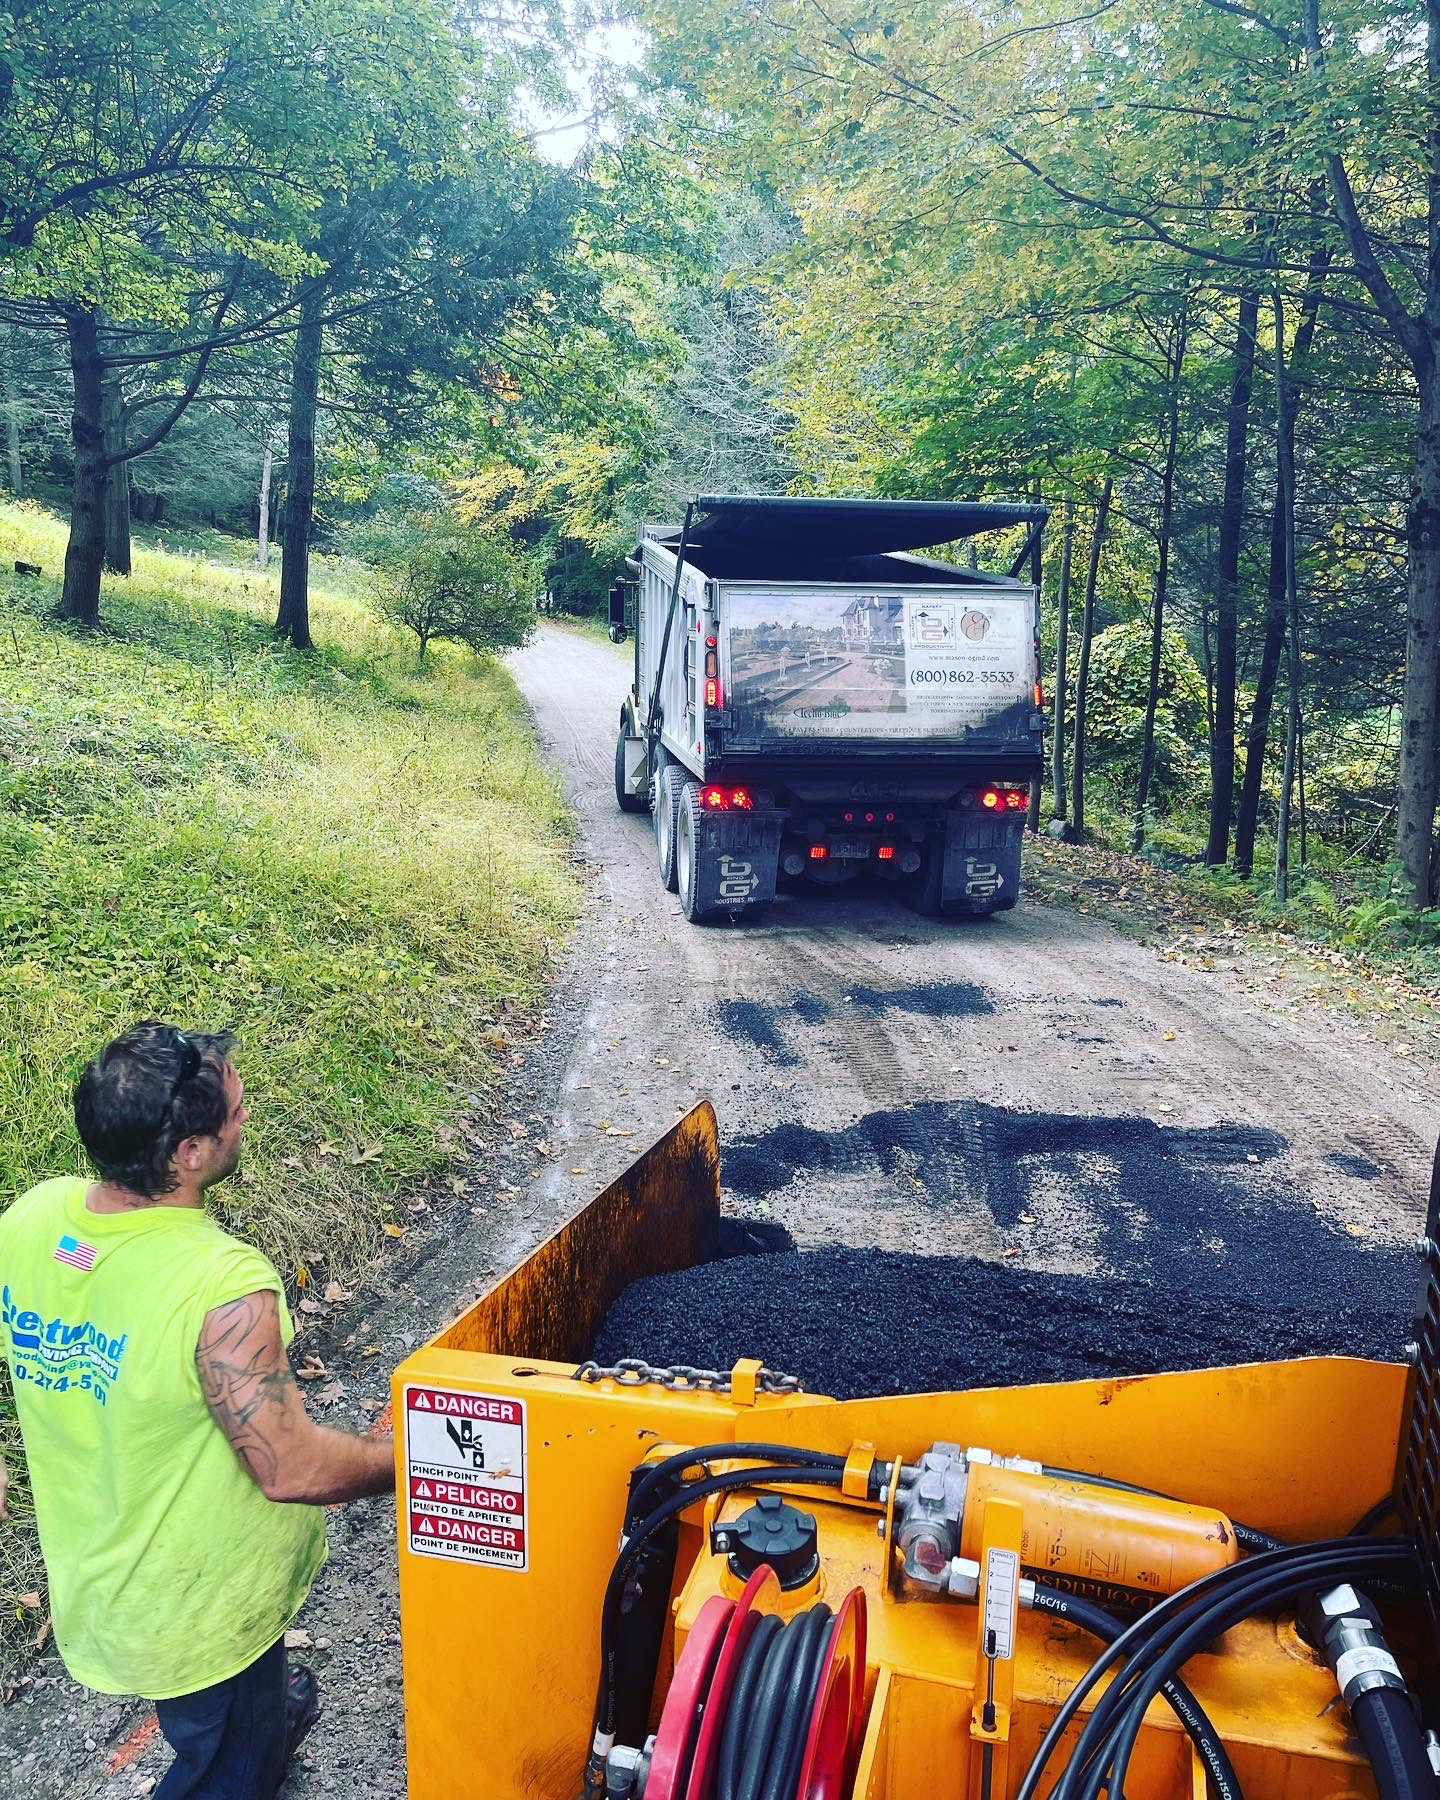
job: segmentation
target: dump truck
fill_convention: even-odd
[[[702,1102],[580,1212],[395,1372],[392,1393],[398,1466],[400,1599],[410,1800],[482,1795],[516,1800],[1021,1800],[1129,1795],[1132,1800],[1328,1800],[1434,1796],[1440,1715],[1433,1679],[1440,1636],[1440,1156],[1419,1261],[1417,1329],[1407,1365],[1336,1356],[1019,1387],[833,1400],[749,1356],[722,1370],[589,1359],[601,1321],[630,1282],[714,1257],[722,1228],[716,1115]]]
[[[1033,504],[699,495],[679,526],[647,525],[626,578],[611,593],[611,638],[633,637],[633,681],[619,712],[614,789],[621,811],[652,814],[660,876],[694,924],[757,911],[772,901],[780,883],[844,884],[866,871],[897,885],[927,915],[976,915],[1012,908],[1019,892],[1022,836],[1043,762],[1044,702],[1040,677],[1037,581],[1045,507]],[[1013,534],[1005,571],[962,567],[913,553],[999,531]]]

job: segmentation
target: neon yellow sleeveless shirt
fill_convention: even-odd
[[[55,1640],[71,1675],[96,1690],[164,1699],[199,1690],[238,1673],[276,1641],[301,1605],[326,1555],[322,1508],[270,1502],[247,1474],[205,1404],[193,1356],[206,1312],[251,1292],[277,1292],[286,1342],[293,1334],[279,1279],[266,1258],[226,1234],[204,1211],[161,1205],[122,1214],[96,1214],[85,1209],[86,1181],[64,1178],[39,1184],[0,1215],[0,1349],[10,1366],[48,1576]]]

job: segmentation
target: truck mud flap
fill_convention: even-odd
[[[944,914],[984,914],[1013,907],[1019,895],[1024,819],[1001,820],[954,813],[948,817],[939,908]]]
[[[775,899],[782,825],[782,814],[716,810],[702,814],[697,850],[698,900],[705,911],[739,911],[768,904]]]

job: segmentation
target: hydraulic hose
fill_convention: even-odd
[[[1384,1688],[1362,1693],[1350,1705],[1351,1714],[1375,1778],[1380,1800],[1435,1800],[1436,1778],[1430,1764],[1422,1735],[1407,1693]]]
[[[1244,1800],[1236,1772],[1221,1739],[1190,1689],[1177,1677],[1165,1682],[1162,1693],[1200,1755],[1217,1800]],[[1036,1583],[1033,1592],[1033,1608],[1065,1619],[1108,1644],[1116,1640],[1124,1628],[1113,1616],[1091,1602]]]
[[[1102,1752],[1132,1680],[1195,1618],[1219,1611],[1224,1602],[1238,1595],[1240,1619],[1287,1592],[1309,1588],[1347,1573],[1409,1571],[1413,1568],[1411,1546],[1402,1538],[1366,1540],[1338,1540],[1271,1551],[1208,1575],[1171,1596],[1128,1628],[1102,1653],[1056,1713],[1017,1791],[1016,1800],[1033,1800],[1064,1734],[1090,1694],[1110,1668],[1120,1671],[1097,1703],[1066,1768],[1052,1791],[1052,1800],[1073,1800],[1080,1791],[1077,1778],[1092,1756]],[[1225,1626],[1211,1627],[1206,1642]]]
[[[1303,1634],[1326,1658],[1367,1753],[1382,1800],[1434,1800],[1435,1778],[1403,1674],[1386,1641],[1379,1612],[1369,1598],[1344,1582],[1307,1596],[1299,1616]]]
[[[1109,1477],[1042,1463],[1042,1472],[1048,1476],[1152,1498],[1171,1500],[1182,1505],[1177,1496]],[[1283,1541],[1242,1522],[1231,1518],[1239,1547],[1249,1555],[1283,1547]]]
[[[1052,1800],[1096,1800],[1103,1790],[1114,1800],[1123,1795],[1126,1770],[1148,1706],[1168,1678],[1223,1631],[1258,1612],[1357,1570],[1356,1557],[1363,1549],[1365,1569],[1384,1574],[1413,1572],[1413,1551],[1406,1540],[1378,1540],[1363,1544],[1345,1539],[1268,1554],[1229,1569],[1202,1602],[1176,1608],[1118,1674],[1086,1723],[1067,1768],[1052,1791]],[[1174,1600],[1197,1594],[1206,1583],[1197,1583],[1156,1612],[1167,1611]]]
[[[779,1465],[727,1471],[686,1485],[637,1522],[626,1537],[609,1577],[602,1605],[600,1643],[600,1666],[595,1713],[595,1728],[584,1777],[586,1790],[597,1793],[603,1790],[605,1758],[614,1740],[616,1685],[616,1634],[625,1584],[647,1539],[697,1501],[736,1488],[774,1483],[838,1487],[843,1479],[843,1466],[832,1468]],[[683,1453],[693,1463],[695,1451]],[[735,1446],[726,1447],[734,1455]]]
[[[627,1506],[627,1519],[643,1517],[647,1502],[670,1481],[682,1475],[685,1469],[706,1464],[713,1460],[758,1461],[814,1468],[844,1470],[845,1458],[839,1455],[795,1446],[756,1442],[707,1443],[683,1450],[645,1468],[632,1489]]]

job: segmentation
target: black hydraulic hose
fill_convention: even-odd
[[[812,1607],[791,1629],[800,1634],[800,1642],[762,1786],[755,1800],[794,1800],[823,1656],[833,1631],[833,1614],[823,1602]]]
[[[1435,1778],[1405,1679],[1385,1637],[1381,1616],[1368,1593],[1359,1593],[1348,1581],[1308,1594],[1301,1608],[1300,1626],[1307,1640],[1324,1655],[1367,1753],[1382,1800],[1414,1800],[1435,1795]]]
[[[1146,1708],[1166,1677],[1232,1625],[1282,1600],[1304,1593],[1355,1569],[1355,1543],[1334,1539],[1324,1546],[1306,1546],[1266,1556],[1222,1572],[1229,1577],[1194,1605],[1176,1608],[1119,1672],[1082,1731],[1068,1767],[1054,1791],[1055,1796],[1091,1796],[1107,1785],[1115,1796],[1123,1792],[1124,1772]],[[1410,1548],[1402,1541],[1399,1546],[1366,1544],[1365,1567],[1382,1569],[1411,1566]]]
[[[1118,1675],[1084,1727],[1068,1767],[1052,1791],[1052,1800],[1095,1800],[1103,1789],[1115,1800],[1123,1795],[1125,1773],[1148,1706],[1168,1678],[1225,1630],[1270,1606],[1357,1571],[1356,1555],[1364,1549],[1364,1567],[1382,1573],[1413,1572],[1413,1551],[1406,1540],[1378,1540],[1363,1544],[1343,1539],[1303,1549],[1317,1554],[1274,1553],[1226,1572],[1248,1577],[1224,1584],[1201,1605],[1180,1609]]]
[[[1437,1779],[1431,1768],[1422,1735],[1407,1693],[1383,1687],[1360,1694],[1350,1705],[1350,1712],[1374,1774],[1380,1800],[1434,1800]]]
[[[716,1800],[737,1800],[740,1750],[746,1739],[757,1686],[766,1664],[773,1639],[784,1627],[779,1615],[765,1615],[759,1619],[742,1654],[721,1735],[715,1788]]]
[[[758,1800],[776,1733],[782,1719],[792,1671],[801,1651],[801,1632],[793,1621],[774,1641],[759,1679],[750,1712],[743,1722],[746,1732],[737,1787],[737,1800]]]
[[[1146,1707],[1158,1691],[1166,1673],[1179,1668],[1191,1656],[1206,1648],[1214,1638],[1267,1604],[1296,1597],[1314,1588],[1316,1577],[1312,1574],[1301,1580],[1281,1574],[1264,1584],[1265,1593],[1248,1595],[1231,1604],[1213,1607],[1178,1637],[1161,1658],[1136,1681],[1107,1750],[1081,1793],[1089,1800],[1105,1790],[1116,1800],[1122,1795],[1128,1763],[1141,1728]],[[1397,1558],[1400,1567],[1409,1559]]]
[[[758,1461],[807,1467],[843,1470],[846,1459],[840,1455],[788,1445],[757,1442],[730,1442],[699,1445],[676,1453],[646,1468],[632,1491],[627,1504],[627,1519],[643,1517],[646,1498],[673,1478],[682,1475],[685,1469],[717,1460]]]
[[[739,1487],[781,1482],[801,1485],[840,1486],[844,1468],[811,1468],[781,1465],[726,1471],[683,1487],[637,1523],[627,1537],[609,1576],[602,1606],[600,1642],[600,1666],[595,1713],[595,1728],[586,1768],[585,1784],[595,1791],[603,1777],[604,1760],[613,1739],[616,1697],[615,1640],[624,1587],[644,1543],[650,1536],[697,1501]]]
[[[1404,1539],[1342,1540],[1265,1552],[1249,1561],[1221,1569],[1184,1588],[1130,1626],[1098,1658],[1058,1710],[1024,1776],[1014,1800],[1034,1800],[1047,1765],[1085,1700],[1109,1669],[1146,1655],[1154,1637],[1195,1608],[1242,1586],[1247,1589],[1277,1567],[1305,1564],[1310,1583],[1330,1572],[1322,1558],[1327,1551],[1333,1557],[1343,1551],[1350,1569],[1385,1567],[1410,1548]],[[1113,1714],[1121,1697],[1118,1676],[1101,1698],[1085,1730],[1090,1730],[1101,1713]],[[1075,1757],[1052,1792],[1057,1800],[1075,1768]],[[1310,1568],[1318,1559],[1318,1574]]]
[[[1218,1800],[1244,1800],[1235,1769],[1216,1730],[1188,1686],[1177,1677],[1166,1682],[1162,1692],[1199,1754]],[[1124,1628],[1112,1615],[1090,1601],[1036,1584],[1033,1595],[1033,1608],[1067,1620],[1108,1644],[1118,1638]]]
[[[1042,1463],[1042,1472],[1049,1476],[1143,1496],[1173,1501],[1178,1504],[1192,1504],[1167,1493],[1105,1476]],[[1237,1543],[1250,1555],[1283,1547],[1283,1541],[1243,1522],[1232,1518],[1230,1522],[1235,1531]]]
[[[1361,1515],[1351,1527],[1347,1535],[1354,1537],[1367,1536],[1388,1516],[1397,1512],[1397,1503],[1393,1493],[1387,1493]]]

